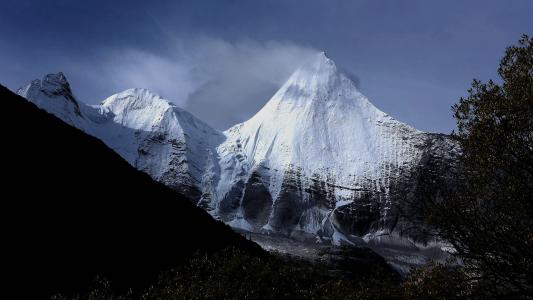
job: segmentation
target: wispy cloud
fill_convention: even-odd
[[[177,42],[174,48],[165,55],[157,54],[136,49],[124,49],[111,51],[102,58],[99,66],[86,66],[88,79],[107,85],[104,89],[118,91],[133,87],[148,88],[186,109],[217,128],[224,129],[252,116],[290,75],[294,70],[313,54],[317,50],[288,42],[260,42],[249,40],[231,42],[221,39],[204,37],[188,41]],[[100,77],[105,77],[108,81],[102,81]]]

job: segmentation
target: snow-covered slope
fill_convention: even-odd
[[[155,179],[189,196],[191,200],[198,201],[201,196],[200,186],[203,182],[212,178],[204,179],[205,174],[218,170],[215,147],[223,141],[224,136],[187,112],[148,90],[140,89],[130,89],[107,98],[100,105],[88,106],[76,100],[65,77],[62,73],[46,75],[42,80],[35,80],[16,92],[40,107],[62,119],[66,122],[102,140],[135,167],[149,174]]]
[[[261,110],[249,120],[226,131],[227,139],[218,149],[221,157],[221,179],[217,187],[217,215],[234,226],[250,230],[272,230],[297,236],[318,235],[338,243],[348,235],[364,236],[369,233],[391,233],[395,228],[398,217],[397,199],[400,185],[404,188],[413,170],[419,166],[427,144],[435,135],[426,134],[394,119],[373,106],[366,97],[359,92],[351,80],[338,71],[334,63],[323,53],[318,53],[314,59],[297,70]]]
[[[107,98],[100,105],[88,106],[76,100],[63,74],[51,74],[20,89],[19,94],[69,123],[101,139],[134,166],[148,173],[155,179],[183,193],[214,216],[235,227],[251,231],[283,233],[298,239],[312,238],[337,244],[364,242],[396,243],[400,241],[429,242],[420,230],[413,230],[405,216],[406,206],[437,187],[427,187],[435,182],[420,179],[453,177],[453,168],[448,168],[459,148],[444,135],[424,133],[396,120],[373,106],[348,77],[344,76],[324,53],[319,53],[310,61],[299,68],[257,114],[247,121],[222,132],[213,129],[187,112],[147,90],[131,89]]]
[[[223,135],[189,113],[147,90],[139,89],[131,89],[105,99],[98,108],[101,114],[107,116],[113,124],[118,124],[118,130],[109,141],[118,152],[137,168],[146,172],[155,179],[190,196],[194,200],[199,200],[201,193],[199,188],[205,180],[204,175],[213,169],[218,170],[215,147],[223,141]],[[125,134],[130,141],[117,141],[116,136],[120,137]],[[98,136],[105,136],[104,132]]]

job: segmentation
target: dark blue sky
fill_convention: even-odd
[[[507,46],[516,43],[522,33],[533,34],[533,1],[352,1],[320,0],[252,1],[248,0],[178,1],[144,1],[0,0],[0,82],[13,90],[30,80],[50,72],[65,71],[79,99],[88,103],[97,103],[112,94],[131,87],[150,88],[187,109],[214,126],[221,129],[248,118],[261,107],[304,57],[317,50],[325,50],[337,65],[357,81],[361,91],[369,97],[376,106],[400,120],[426,131],[449,132],[455,127],[449,107],[463,96],[473,78],[484,80],[495,78],[498,62]]]

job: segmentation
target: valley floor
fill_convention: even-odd
[[[421,266],[433,261],[444,262],[450,260],[450,255],[435,247],[414,250],[413,248],[399,246],[379,244],[350,246],[344,246],[340,247],[325,243],[306,241],[298,241],[284,235],[272,233],[268,234],[262,233],[255,233],[241,230],[233,228],[238,232],[250,240],[258,244],[264,249],[271,252],[276,252],[314,262],[323,263],[331,266],[333,271],[340,271],[335,269],[337,267],[340,260],[360,260],[369,259],[374,262],[378,256],[384,259],[388,265],[402,276],[406,274],[411,268]],[[341,266],[342,271],[349,271],[344,269]]]

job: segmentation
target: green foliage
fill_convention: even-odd
[[[140,295],[134,295],[130,292],[122,295],[113,292],[110,283],[100,277],[88,294],[72,298],[56,295],[53,300],[97,300],[101,299],[112,300],[147,299],[343,299],[454,299],[466,296],[468,282],[462,270],[434,264],[415,269],[401,282],[392,279],[391,275],[377,272],[370,275],[351,278],[330,276],[326,266],[276,254],[259,257],[231,247],[216,254],[195,256],[184,265],[171,271],[163,273],[158,281]]]
[[[122,294],[118,294],[114,292],[111,286],[111,282],[104,278],[97,276],[94,281],[93,285],[89,289],[88,293],[84,295],[79,295],[71,298],[60,294],[55,295],[51,297],[51,300],[104,300],[128,300],[133,299],[133,294],[131,290],[126,293]]]
[[[462,269],[450,267],[444,265],[434,264],[429,264],[429,265],[414,269],[408,274],[402,285],[402,294],[405,299],[456,299],[465,297],[467,295],[466,291],[470,289],[466,276]]]
[[[360,280],[350,280],[330,277],[325,266],[315,265],[302,261],[288,260],[277,255],[260,258],[235,249],[229,249],[213,256],[201,256],[191,260],[188,264],[165,275],[157,285],[148,290],[144,297],[148,299],[361,299],[368,298],[372,293],[376,296],[385,295],[389,287],[394,287],[393,282],[380,278],[373,278],[374,286],[364,283]],[[369,277],[367,281],[373,281]]]
[[[453,135],[463,148],[462,160],[464,171],[464,181],[457,191],[450,193],[445,201],[433,203],[430,220],[439,230],[444,239],[452,243],[458,254],[464,261],[469,280],[481,291],[491,295],[512,296],[533,296],[533,40],[524,35],[517,46],[508,47],[498,70],[501,80],[501,84],[491,81],[485,84],[475,79],[467,97],[462,99],[452,108],[459,128]]]

